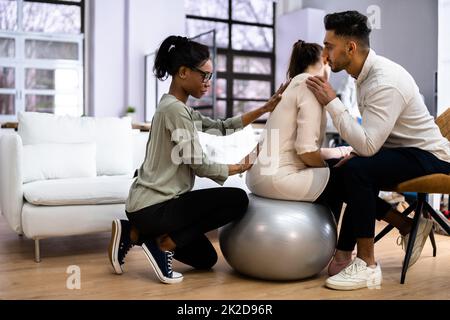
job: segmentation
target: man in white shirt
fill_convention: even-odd
[[[354,152],[331,168],[329,184],[324,192],[326,200],[332,210],[338,210],[343,201],[347,203],[335,256],[329,268],[330,277],[326,282],[326,286],[334,289],[349,290],[381,285],[382,277],[380,264],[375,261],[374,248],[375,219],[383,219],[399,229],[404,243],[411,229],[411,221],[377,196],[381,189],[416,177],[434,173],[450,173],[450,142],[443,137],[424,103],[414,79],[403,67],[383,57],[377,55],[370,47],[369,35],[371,31],[367,22],[367,17],[356,11],[327,14],[324,20],[326,32],[323,54],[327,59],[333,72],[344,70],[356,80],[358,104],[362,119],[360,124],[353,118],[348,109],[336,96],[335,92],[325,77],[312,77],[307,80],[308,87],[314,94],[319,102],[330,114],[334,124],[342,138],[353,147]],[[418,232],[409,266],[416,262],[433,225],[429,219],[420,218]],[[357,257],[352,261],[350,255],[357,244]]]

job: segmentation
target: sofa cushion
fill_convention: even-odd
[[[39,180],[56,179],[83,177],[94,177],[97,175],[96,164],[96,147],[95,143],[74,143],[70,144],[41,144],[25,145],[23,148],[23,182],[26,183]]]
[[[95,140],[97,144],[97,175],[125,175],[131,173],[133,170],[133,135],[131,123],[131,118],[127,117],[123,118],[95,118]]]
[[[59,115],[33,112],[18,112],[18,119],[19,124],[18,129],[18,134],[21,136],[23,145],[47,143],[77,143],[94,142],[95,130],[95,125],[94,118],[86,117],[58,116]]]
[[[26,201],[35,205],[86,205],[124,203],[127,197],[132,181],[131,175],[125,175],[123,176],[104,176],[92,178],[78,178],[54,180],[35,181],[24,185],[23,188]]]
[[[48,143],[81,143],[92,142],[96,143],[96,159],[97,175],[122,175],[131,173],[133,170],[133,138],[132,133],[131,118],[127,117],[123,118],[109,117],[100,118],[85,117],[61,116],[50,114],[31,112],[19,112],[18,118],[19,122],[18,132],[22,139],[24,145]]]

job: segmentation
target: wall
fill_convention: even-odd
[[[136,106],[138,110],[138,119],[144,121],[144,56],[156,50],[164,39],[170,35],[185,35],[185,21],[184,0],[172,0],[168,1],[160,0],[133,0],[129,2],[129,26],[128,49],[128,66],[129,70],[128,77],[128,104]]]
[[[298,10],[303,8],[303,0],[280,0],[276,1],[277,0],[273,1],[277,3],[276,11],[277,17],[278,20],[278,16],[283,15],[290,12]]]
[[[325,30],[322,26],[323,18],[325,14],[323,10],[307,8],[298,10],[281,15],[277,17],[276,28],[276,66],[275,87],[279,87],[280,84],[286,80],[286,73],[288,66],[293,44],[300,39],[309,42],[322,43],[324,38]]]
[[[125,31],[124,27],[125,17],[124,13],[125,3],[123,0],[118,1],[104,0],[96,0],[94,1],[89,1],[90,17],[90,53],[89,62],[90,66],[89,103],[88,115],[95,116],[118,116],[123,114],[124,96],[124,86],[125,70],[124,61]]]
[[[450,80],[450,43],[449,39],[450,35],[450,21],[448,17],[450,16],[450,0],[439,0],[439,28],[438,35],[439,39],[438,56],[438,106],[437,115],[443,113],[446,109],[450,107],[450,92],[449,88]]]
[[[380,7],[381,28],[373,30],[371,37],[371,46],[378,53],[400,64],[411,73],[425,98],[425,102],[431,112],[435,113],[436,107],[434,89],[435,91],[435,73],[437,69],[438,25],[438,1],[419,0],[303,0],[303,7],[323,9],[328,13],[349,10],[357,10],[368,15],[367,8],[372,5]]]
[[[184,34],[185,21],[183,0],[166,1],[162,0],[113,0],[97,0],[90,1],[92,21],[92,53],[91,66],[90,109],[88,114],[98,116],[122,116],[127,105],[135,105],[138,109],[138,119],[142,121],[144,117],[144,55],[155,50],[162,40],[170,34]],[[435,111],[434,88],[435,84],[434,73],[437,69],[437,41],[438,1],[424,0],[279,0],[278,22],[281,14],[297,10],[300,6],[321,9],[327,12],[333,12],[354,9],[364,13],[370,5],[378,5],[381,10],[381,29],[373,31],[371,36],[372,46],[377,52],[401,64],[414,76],[430,110]],[[277,55],[289,58],[292,43],[288,43],[287,49],[277,49]],[[333,74],[332,81],[333,85],[338,85],[345,73]],[[285,75],[285,69],[277,65],[277,83]],[[298,24],[292,23],[292,36],[294,40],[299,34]],[[283,46],[278,35],[277,42],[278,47]]]
[[[90,103],[88,114],[94,116],[123,116],[128,105],[132,105],[137,108],[137,121],[143,121],[144,117],[144,56],[149,53],[155,51],[164,38],[172,34],[185,34],[185,23],[184,0],[166,0],[113,0],[96,0],[90,2],[91,45],[90,78],[91,85],[88,99]]]

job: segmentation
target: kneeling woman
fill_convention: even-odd
[[[283,87],[263,106],[246,114],[225,120],[213,120],[202,115],[186,105],[189,96],[199,98],[207,92],[213,72],[208,47],[183,37],[170,36],[161,45],[155,59],[154,71],[159,80],[164,80],[170,75],[172,79],[169,92],[162,97],[152,121],[151,131],[148,139],[145,159],[130,189],[126,205],[126,211],[129,221],[116,219],[113,223],[109,254],[111,263],[116,273],[121,274],[125,256],[128,250],[135,244],[141,245],[159,279],[165,283],[176,283],[182,281],[183,275],[172,270],[172,258],[199,269],[209,269],[217,262],[216,251],[205,234],[224,225],[241,216],[247,210],[248,200],[246,192],[238,188],[216,188],[192,191],[196,175],[202,177],[207,177],[222,185],[229,176],[244,172],[250,168],[251,164],[221,164],[210,162],[203,152],[198,138],[197,127],[201,125],[202,131],[214,129],[226,135],[226,130],[242,128],[266,112],[272,111],[280,100]]]

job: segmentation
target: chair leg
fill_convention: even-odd
[[[383,230],[378,233],[374,239],[374,243],[375,243],[385,236],[388,233],[394,228],[392,225],[387,225]],[[413,211],[416,206],[417,201],[414,201],[406,210],[401,213],[406,216],[407,216]]]
[[[35,239],[35,261],[36,263],[40,263],[41,261],[40,256],[40,252],[39,239]]]
[[[383,227],[383,230],[378,233],[374,239],[374,243],[378,242],[381,238],[382,238],[394,228],[391,224],[387,225],[384,229]]]
[[[424,203],[423,212],[423,216],[426,218],[431,219],[430,209],[433,210],[431,206],[429,205],[428,201],[428,197],[427,195],[426,200]],[[434,235],[433,229],[431,229],[429,237],[433,248],[433,257],[436,257],[437,252],[437,248]]]
[[[401,284],[404,284],[410,260],[418,229],[418,223],[420,216],[421,216],[424,204],[425,194],[418,193],[418,200],[413,221],[412,229],[410,233],[405,256],[402,268],[401,280]]]
[[[436,257],[437,249],[433,231],[432,229],[429,236],[433,249],[433,257]]]

